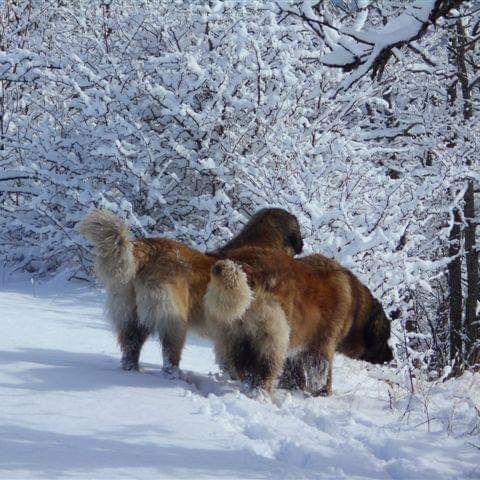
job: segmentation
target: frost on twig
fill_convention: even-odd
[[[390,19],[382,28],[366,31],[358,31],[352,28],[337,29],[339,34],[335,45],[330,52],[326,53],[322,58],[322,63],[328,66],[342,69],[347,72],[352,72],[342,83],[340,88],[345,90],[371,71],[372,78],[380,74],[393,53],[394,49],[410,44],[421,37],[431,25],[444,16],[452,9],[459,6],[464,0],[415,0],[400,16]]]

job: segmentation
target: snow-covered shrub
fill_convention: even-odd
[[[45,2],[5,4],[11,23],[7,24],[2,59],[3,100],[6,106],[3,149],[6,172],[2,178],[3,250],[9,259],[31,270],[54,269],[66,261],[76,263],[84,257],[83,245],[72,229],[78,219],[93,205],[103,205],[128,217],[143,232],[167,232],[203,248],[224,240],[245,216],[263,203],[281,203],[274,195],[289,188],[290,175],[296,170],[290,159],[302,153],[296,144],[304,143],[306,125],[305,104],[318,115],[317,100],[325,72],[319,70],[319,47],[310,33],[289,21],[281,24],[275,4],[237,2],[201,4],[150,1],[139,4],[125,1],[114,4],[83,2],[65,7]],[[267,173],[278,162],[285,173],[280,185],[256,182],[257,170]],[[34,20],[42,14],[41,24]],[[24,32],[19,42],[18,31]]]

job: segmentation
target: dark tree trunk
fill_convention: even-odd
[[[474,191],[474,180],[468,180],[467,189],[464,198],[464,217],[467,225],[464,227],[465,249],[466,275],[467,282],[465,308],[465,320],[464,324],[465,340],[465,349],[464,358],[467,364],[471,365],[476,363],[479,359],[477,343],[480,339],[480,327],[477,323],[477,316],[476,309],[479,290],[478,252],[476,248],[475,196]],[[471,88],[469,84],[466,53],[468,39],[462,22],[459,18],[456,23],[455,42],[456,49],[455,56],[457,67],[457,72],[462,95],[463,111],[463,118],[468,122],[473,116]],[[472,159],[467,157],[466,161],[467,165],[472,165]]]
[[[449,297],[450,339],[450,359],[455,362],[456,370],[460,368],[463,357],[462,324],[462,308],[463,300],[461,280],[462,274],[462,259],[460,254],[461,246],[461,219],[458,209],[454,210],[454,224],[450,233],[449,257],[452,259],[449,264],[448,269]]]
[[[466,359],[469,365],[474,365],[480,361],[480,325],[478,321],[477,311],[477,301],[479,294],[479,286],[478,251],[476,247],[475,199],[474,194],[474,181],[469,181],[467,190],[465,194],[465,201],[464,214],[466,219],[467,225],[464,233],[465,241],[467,279],[467,291],[465,313],[465,331],[466,335],[465,354]]]

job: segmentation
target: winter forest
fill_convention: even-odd
[[[87,1],[51,0],[0,0],[0,256],[4,271],[26,274],[33,284],[62,274],[70,281],[93,285],[91,246],[74,228],[94,206],[108,209],[127,221],[136,236],[168,236],[205,252],[227,241],[260,207],[281,207],[298,216],[307,253],[320,252],[353,271],[381,301],[392,322],[392,344],[395,350],[394,377],[384,378],[394,404],[398,389],[404,391],[405,412],[417,402],[420,422],[433,422],[428,396],[436,386],[474,376],[480,365],[479,211],[480,207],[480,2],[473,0],[377,0],[223,1],[109,0]],[[474,455],[479,453],[480,405],[470,398],[468,424],[462,430]],[[406,469],[389,478],[412,478]],[[445,431],[455,431],[453,415]],[[467,478],[447,471],[445,478]],[[325,478],[344,478],[333,470]],[[284,445],[280,451],[294,456]],[[363,478],[378,478],[367,472]]]

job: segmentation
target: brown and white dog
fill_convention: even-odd
[[[216,350],[240,379],[249,382],[252,387],[259,387],[271,392],[278,378],[282,387],[304,389],[316,395],[330,395],[332,390],[332,360],[336,350],[351,357],[375,363],[389,362],[394,357],[388,343],[390,335],[390,323],[381,305],[355,276],[336,262],[318,254],[297,259],[266,249],[246,247],[232,252],[227,260],[219,260],[211,269],[211,279],[204,299],[207,322],[210,326]],[[325,386],[322,378],[325,368],[327,377]]]
[[[147,238],[131,239],[129,229],[118,217],[106,211],[96,209],[80,222],[78,229],[94,246],[96,275],[105,285],[107,293],[107,312],[116,332],[122,353],[122,367],[126,370],[138,370],[141,348],[150,334],[158,334],[162,344],[164,368],[172,370],[178,367],[187,331],[190,327],[203,335],[208,334],[203,311],[203,299],[210,276],[210,269],[217,260],[226,257],[232,250],[248,245],[256,245],[280,251],[287,256],[300,253],[303,247],[299,224],[295,216],[279,208],[267,208],[256,213],[238,235],[224,246],[215,251],[205,254],[168,238]]]

